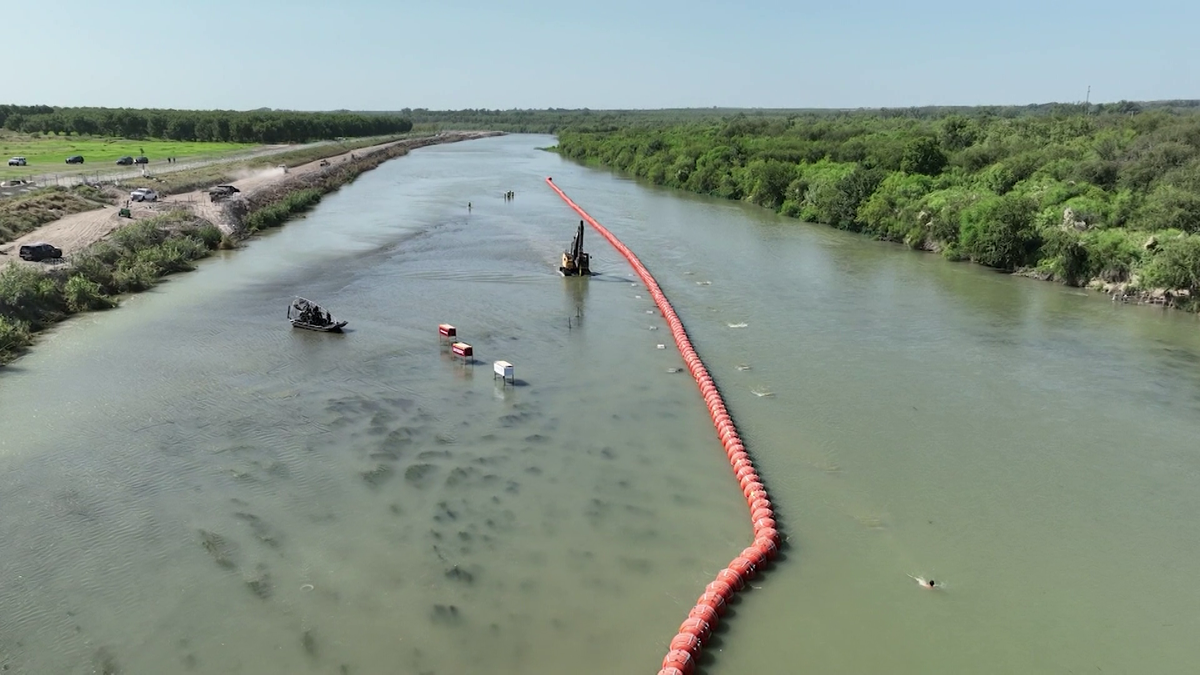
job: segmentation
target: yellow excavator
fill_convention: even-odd
[[[584,221],[580,220],[576,234],[569,249],[562,254],[562,263],[558,271],[564,276],[590,276],[589,255],[582,250],[584,229]]]

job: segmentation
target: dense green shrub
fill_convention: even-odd
[[[1161,248],[1144,270],[1144,280],[1147,286],[1174,289],[1187,289],[1194,295],[1200,292],[1200,236],[1183,236],[1169,239],[1162,243]]]
[[[111,299],[103,295],[100,285],[79,274],[75,274],[69,277],[63,288],[63,293],[68,310],[75,313],[91,310],[96,310],[111,307],[113,303]]]
[[[21,321],[12,319],[0,314],[0,363],[30,344],[31,338],[28,325]]]
[[[1200,233],[1200,105],[1144,106],[1124,102],[1097,106],[1046,106],[1016,109],[870,111],[850,113],[810,112],[677,116],[675,120],[610,114],[603,124],[575,123],[560,131],[557,152],[566,157],[627,171],[657,184],[750,202],[792,217],[855,231],[1006,270],[1037,269],[1068,284],[1136,282],[1144,287],[1194,284],[1193,245]],[[1161,245],[1146,246],[1152,234]]]
[[[0,362],[10,359],[30,343],[31,334],[74,313],[111,307],[115,304],[114,295],[150,289],[162,276],[192,268],[190,262],[208,255],[213,237],[208,225],[181,224],[187,214],[174,213],[133,223],[118,230],[107,240],[96,243],[73,257],[69,267],[63,270],[42,270],[29,265],[9,264],[0,271]]]
[[[252,232],[280,226],[293,216],[314,207],[322,198],[321,191],[316,189],[306,189],[287,194],[282,200],[250,212],[244,219],[244,224],[247,229]]]

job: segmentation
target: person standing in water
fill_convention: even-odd
[[[471,202],[468,202],[468,210],[469,212],[473,209],[472,208]]]

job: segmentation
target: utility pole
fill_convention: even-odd
[[[1090,113],[1090,85],[1088,85],[1087,90],[1087,94],[1085,100],[1085,115]]]

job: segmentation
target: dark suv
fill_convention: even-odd
[[[57,259],[62,257],[62,250],[48,243],[42,242],[37,242],[21,246],[19,250],[19,255],[21,259],[29,261],[40,261],[48,259]]]
[[[134,162],[133,157],[129,156],[124,156],[115,161],[117,165],[132,165]]]
[[[133,160],[135,164],[148,164],[149,161],[147,157],[143,156],[139,156]]]
[[[80,155],[76,155],[69,157],[65,160],[67,164],[80,164],[84,163],[84,158]]]

